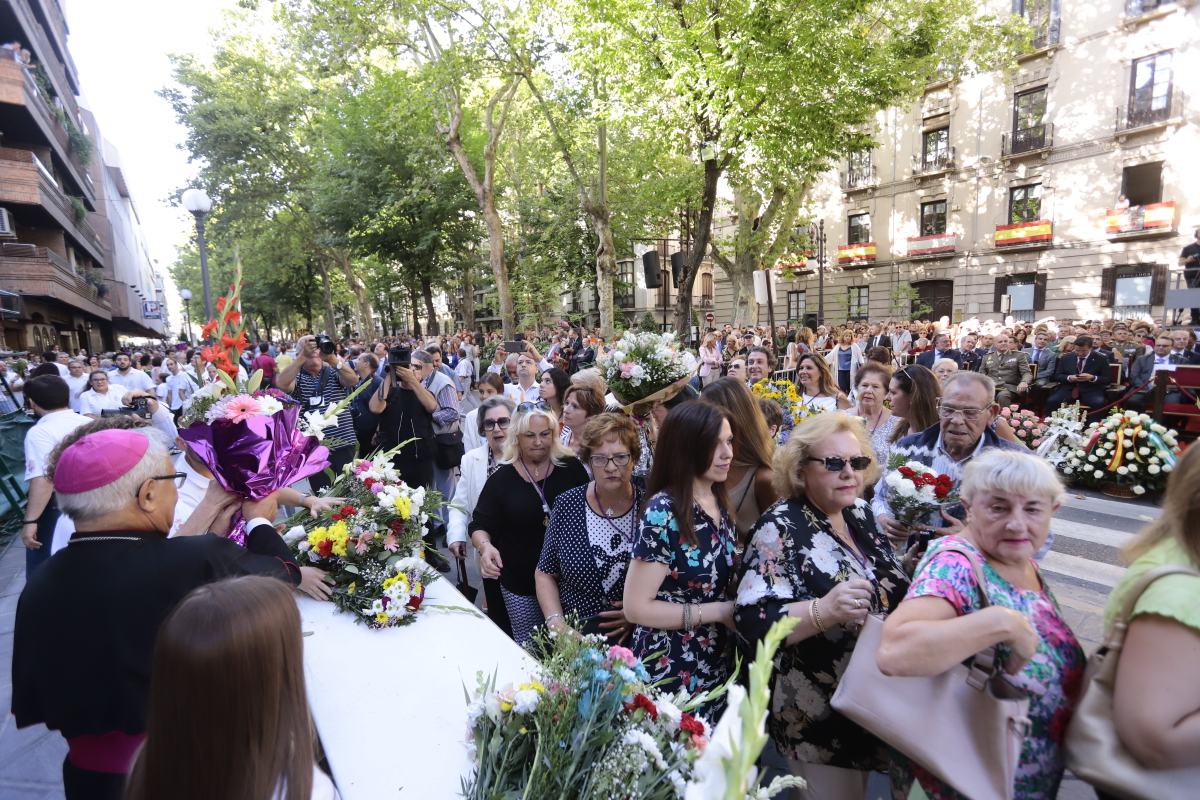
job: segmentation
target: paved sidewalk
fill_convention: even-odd
[[[11,665],[14,622],[18,597],[24,585],[25,549],[15,537],[5,546],[0,558],[0,713],[4,714],[0,727],[0,796],[7,800],[59,800],[63,797],[61,772],[66,746],[61,736],[41,725],[18,730],[11,712]]]

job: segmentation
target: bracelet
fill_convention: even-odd
[[[35,524],[39,523],[41,517],[33,519],[24,519],[22,522],[23,525],[28,524]]]
[[[544,623],[546,627],[549,627],[551,622],[556,619],[563,620],[563,613],[554,613],[545,618]]]
[[[697,627],[703,626],[702,605],[696,603],[696,609],[698,617],[697,623]]]
[[[813,623],[819,633],[824,633],[826,629],[822,622],[818,606],[819,602],[819,599],[814,599],[810,606],[810,616],[812,617]]]

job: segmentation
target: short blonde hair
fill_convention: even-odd
[[[592,367],[579,370],[575,374],[571,376],[571,382],[573,386],[581,386],[594,389],[603,398],[607,393],[607,386],[599,369]]]
[[[859,443],[863,455],[871,457],[872,462],[864,473],[865,486],[873,484],[878,480],[881,469],[875,458],[874,451],[864,425],[860,419],[840,412],[826,412],[806,420],[794,427],[787,442],[776,450],[773,462],[773,485],[776,492],[781,498],[791,498],[804,495],[805,489],[801,469],[816,447],[830,436],[844,432],[852,434]]]
[[[988,448],[977,457],[971,460],[964,470],[960,488],[960,495],[969,501],[984,492],[1011,494],[1023,497],[1042,497],[1056,504],[1062,501],[1065,491],[1060,477],[1047,461],[1030,452],[1012,449]]]
[[[517,411],[508,431],[503,447],[501,463],[512,464],[520,460],[519,437],[530,430],[530,422],[537,417],[545,418],[551,431],[551,440],[550,457],[556,465],[561,466],[575,457],[574,453],[562,444],[559,437],[560,429],[556,415],[548,409],[535,408],[525,411]]]

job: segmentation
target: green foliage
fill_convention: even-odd
[[[647,311],[643,315],[636,329],[642,332],[655,333],[661,332],[661,327],[651,312]]]
[[[890,297],[890,316],[906,320],[919,319],[932,312],[933,308],[922,300],[918,291],[908,283],[898,283],[893,285]]]
[[[77,223],[83,223],[87,217],[87,209],[82,199],[74,196],[70,196],[70,202],[72,209],[72,216]]]

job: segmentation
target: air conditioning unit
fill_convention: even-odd
[[[16,234],[11,213],[8,209],[0,207],[0,238],[16,238]]]

